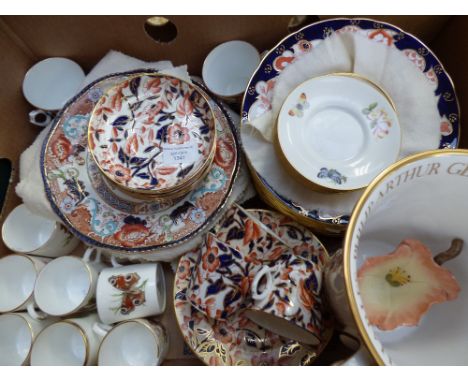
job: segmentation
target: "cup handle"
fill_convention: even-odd
[[[32,110],[29,114],[29,121],[33,124],[42,127],[49,125],[52,120],[52,118],[50,114],[42,110],[38,109],[36,110]]]
[[[116,257],[111,255],[110,257],[110,261],[112,266],[113,267],[115,268],[123,266],[116,260]]]
[[[34,319],[37,320],[41,320],[47,318],[48,316],[47,314],[39,310],[40,311],[36,311],[36,310],[33,303],[30,303],[27,307],[27,311],[30,316]]]
[[[262,300],[266,299],[269,295],[272,289],[273,285],[273,281],[271,273],[270,267],[265,265],[255,276],[252,282],[252,298],[255,300]],[[265,275],[267,279],[266,284],[264,289],[260,294],[258,291],[259,283]]]
[[[93,252],[96,252],[96,254],[93,262],[98,263],[101,261],[101,249],[100,249],[93,247],[89,247],[85,252],[85,253],[83,256],[83,261],[87,262],[88,263],[92,261],[90,259]]]
[[[354,350],[354,353],[346,359],[335,362],[332,366],[371,366],[376,364],[366,347],[358,337],[358,336],[353,329],[352,334],[345,331],[337,333],[339,336],[339,340],[341,344],[351,350]]]
[[[93,331],[100,337],[105,337],[107,334],[112,328],[112,326],[97,322],[96,321],[93,325]]]

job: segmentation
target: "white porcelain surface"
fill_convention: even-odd
[[[81,310],[88,310],[93,303],[93,299],[95,295],[97,281],[100,270],[104,268],[104,264],[100,263],[98,257],[97,261],[90,261],[88,256],[93,251],[88,248],[83,259],[72,256],[66,256],[55,259],[46,265],[38,275],[34,292],[34,298],[39,308],[43,311],[53,316],[62,316],[71,314]]]
[[[82,317],[69,319],[55,323],[49,326],[40,333],[33,345],[31,353],[31,366],[75,366],[96,365],[98,351],[102,338],[93,331],[93,326],[98,322],[98,318],[96,314],[92,314]]]
[[[157,315],[164,312],[166,305],[166,294],[164,272],[160,263],[153,263],[151,264],[141,264],[103,269],[98,280],[96,293],[97,299],[97,308],[99,316],[102,322],[106,324],[110,324],[121,321],[138,318]]]
[[[7,217],[4,222],[2,228],[2,237],[6,246],[15,252],[24,253],[49,257],[56,257],[65,255],[69,253],[79,244],[79,240],[75,237],[59,223],[54,221],[32,213],[25,204],[21,204],[14,209]]]
[[[99,351],[98,362],[98,366],[156,366],[161,364],[167,352],[168,348],[167,337],[165,331],[160,325],[144,320],[132,320],[123,322],[112,329],[109,332],[103,340]]]
[[[34,340],[40,331],[52,323],[55,319],[35,320],[25,313],[7,313],[0,316],[0,366],[19,366],[28,364],[31,348]]]
[[[0,259],[0,313],[25,310],[34,310],[34,304],[33,293],[37,275],[43,267],[45,263],[41,260],[32,256],[11,254]]]
[[[466,199],[466,191],[468,187],[468,150],[442,150],[434,153],[417,155],[404,161],[375,185],[370,185],[369,195],[355,212],[351,221],[345,245],[345,266],[349,262],[349,274],[351,282],[351,290],[355,300],[360,324],[375,352],[384,364],[413,365],[468,365],[468,358],[466,350],[468,345],[468,333],[467,329],[468,315],[468,232],[466,225],[468,206]],[[403,327],[390,331],[379,331],[368,323],[359,292],[357,277],[357,271],[368,257],[384,255],[394,250],[403,239],[412,238],[420,241],[426,245],[434,255],[447,249],[452,239],[457,237],[463,239],[465,244],[462,254],[442,265],[453,274],[460,285],[461,291],[455,300],[433,305],[423,318],[418,326],[407,328]]]
[[[214,48],[205,59],[202,71],[203,81],[210,90],[217,95],[226,97],[235,96],[243,93],[249,80],[260,61],[260,56],[256,48],[244,41],[228,41]]]
[[[70,59],[58,57],[54,57],[40,61],[28,70],[23,81],[23,93],[27,101],[34,106],[46,110],[58,110],[72,97],[80,90],[85,78],[85,74],[79,65]]]
[[[400,147],[400,129],[396,113],[386,96],[369,83],[361,79],[339,75],[328,75],[311,79],[298,86],[286,99],[280,111],[278,119],[278,137],[281,149],[290,165],[306,179],[323,187],[339,190],[350,190],[364,187],[385,168],[397,159]]]

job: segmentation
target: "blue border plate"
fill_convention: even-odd
[[[441,119],[441,126],[440,149],[458,147],[460,130],[459,117],[459,105],[452,80],[449,76],[440,62],[434,54],[427,46],[414,36],[403,31],[399,28],[390,24],[368,19],[349,19],[342,18],[322,21],[307,26],[285,38],[265,56],[250,80],[242,102],[242,124],[247,123],[252,117],[254,111],[256,116],[261,115],[261,110],[268,110],[268,90],[272,89],[274,80],[281,72],[285,65],[293,61],[295,56],[312,48],[315,40],[322,40],[329,36],[336,31],[346,27],[351,28],[358,28],[368,33],[369,37],[394,46],[412,57],[419,68],[434,84],[435,94],[440,96],[438,104],[438,108]],[[343,227],[348,224],[350,215],[329,216],[317,209],[311,210],[306,209],[293,201],[275,191],[259,173],[257,173],[259,179],[275,198],[286,207],[294,212],[320,223],[332,224]]]

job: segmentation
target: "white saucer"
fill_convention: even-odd
[[[41,61],[37,63],[28,70],[23,81],[23,93],[27,101],[32,105],[40,109],[52,111],[61,109],[67,101],[79,91],[85,79],[85,73],[79,65],[70,59],[58,57],[53,57]]]
[[[301,175],[309,181],[324,188],[344,191],[363,188],[386,167],[395,162],[398,156],[401,142],[400,128],[395,110],[389,98],[372,84],[362,79],[343,75],[335,74],[313,78],[303,83],[290,93],[283,105],[278,118],[278,137],[281,150],[289,164]]]

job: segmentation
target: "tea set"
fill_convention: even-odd
[[[464,292],[467,267],[463,244],[468,238],[462,224],[465,216],[464,183],[468,176],[468,150],[457,150],[459,131],[459,104],[440,97],[441,91],[455,95],[452,82],[436,57],[422,42],[395,26],[367,19],[331,19],[311,24],[288,36],[263,56],[246,41],[228,41],[214,48],[205,59],[200,80],[150,69],[141,69],[104,76],[82,88],[85,73],[70,60],[54,58],[42,61],[29,70],[22,85],[26,100],[39,109],[30,113],[30,122],[48,129],[41,151],[40,165],[45,194],[60,223],[33,213],[25,203],[18,206],[3,220],[2,239],[12,253],[0,259],[0,365],[162,365],[170,349],[168,330],[159,322],[172,298],[176,322],[188,347],[205,365],[362,365],[467,364],[463,321],[468,312]],[[437,115],[435,136],[439,150],[419,150],[416,144],[407,156],[410,141],[427,132],[408,132],[408,110],[401,106],[403,97],[382,77],[373,72],[370,56],[388,55],[405,67],[410,66]],[[245,207],[232,200],[233,189],[244,165],[261,199],[277,211]],[[177,259],[174,269],[174,290],[168,292],[162,262],[171,251]],[[339,250],[331,254],[314,233],[345,236]],[[316,56],[338,41],[344,48],[328,60]],[[37,91],[50,83],[67,82],[44,98]],[[314,60],[322,65],[313,76],[305,67]],[[235,125],[235,109],[242,101],[239,127]],[[77,255],[79,242],[85,245],[82,256]],[[345,69],[348,63],[367,70]],[[352,58],[347,44],[354,40]],[[440,347],[454,350],[441,354]]]

